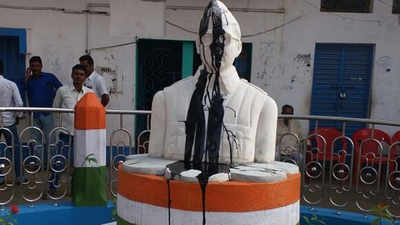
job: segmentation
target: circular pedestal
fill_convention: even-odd
[[[206,190],[206,224],[213,225],[294,225],[299,221],[300,179],[300,174],[287,174],[286,179],[274,182],[264,183],[234,181],[213,183],[208,184]],[[119,171],[119,184],[117,208],[120,220],[119,224],[154,225],[168,225],[170,220],[170,225],[201,225],[203,220],[203,210],[201,189],[199,183],[188,183],[180,181],[172,180],[168,184],[164,177],[153,175],[146,175],[124,171],[123,166]],[[170,198],[170,206],[168,203]]]

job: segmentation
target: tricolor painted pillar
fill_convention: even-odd
[[[105,174],[106,170],[106,116],[104,108],[94,93],[88,93],[75,105],[75,119],[74,124],[75,128],[74,143],[74,167],[72,179],[72,197],[73,203],[77,206],[107,205],[107,197],[105,188],[106,180]]]

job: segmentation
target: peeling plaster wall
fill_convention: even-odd
[[[38,55],[42,57],[44,66],[43,70],[49,72],[53,73],[64,83],[70,82],[70,70],[77,57],[84,53],[85,46],[85,30],[84,15],[72,14],[63,14],[59,12],[49,11],[35,11],[11,9],[6,9],[0,8],[0,27],[23,28],[27,29],[27,63],[31,55]],[[35,5],[29,0],[11,1],[2,0],[0,3],[5,5],[24,6],[36,6],[65,7],[71,9],[85,8],[85,2],[78,0],[63,1],[59,0],[51,1],[47,0],[35,1]]]
[[[109,30],[110,21],[110,17],[98,15],[89,15],[89,48],[94,59],[96,68],[103,67],[111,69],[116,74],[117,92],[110,92],[110,102],[107,108],[112,109],[131,110],[135,108],[134,100],[135,96],[136,56],[136,50],[135,37],[120,37],[110,36]],[[119,116],[115,115],[107,116],[107,125],[109,130],[120,129],[120,123]],[[127,129],[133,133],[134,127],[134,116],[123,116],[123,128]],[[110,77],[103,74],[106,80],[108,88],[112,85]],[[102,48],[108,46],[112,46],[121,43],[131,43],[123,46],[108,48]],[[112,141],[121,142],[122,140],[126,142],[126,138],[121,139],[117,137]],[[108,133],[108,144],[110,141],[110,133]]]
[[[370,119],[399,122],[400,105],[396,104],[398,100],[400,79],[400,68],[398,64],[400,60],[400,16],[392,14],[391,10],[392,0],[374,1],[373,12],[369,14],[355,13],[328,13],[320,12],[320,0],[284,0],[287,12],[286,21],[300,16],[302,18],[283,27],[284,45],[283,58],[281,62],[286,69],[283,80],[274,80],[276,98],[280,104],[294,104],[296,113],[308,115],[310,111],[313,67],[314,59],[315,43],[362,43],[375,44],[375,53],[373,61],[373,66],[371,86]],[[386,126],[381,128],[391,134],[400,129]],[[286,91],[285,85],[294,86],[292,90]],[[292,81],[291,77],[295,77],[295,82]]]
[[[27,62],[32,55],[38,55],[42,57],[43,63],[43,71],[54,73],[57,77],[64,85],[68,85],[72,84],[70,76],[72,66],[79,63],[79,57],[85,53],[86,45],[86,14],[65,14],[60,12],[45,10],[0,9],[0,27],[23,28],[27,30]],[[134,109],[134,99],[136,44],[130,44],[130,45],[112,48],[103,48],[91,50],[91,54],[95,62],[95,67],[107,67],[114,71],[117,75],[120,92],[111,94],[111,101],[108,107],[110,109]],[[102,15],[89,15],[88,49],[96,48],[135,41],[135,37],[114,37],[110,36],[110,17]],[[25,0],[13,1],[1,0],[0,4],[17,6],[34,7],[42,6],[63,8],[77,10],[84,10],[88,2],[109,2],[100,0],[95,1],[77,0],[39,0],[31,1]],[[117,115],[108,117],[107,125],[112,129],[119,128],[120,123]],[[133,132],[134,123],[134,116],[124,116],[124,127]],[[93,10],[108,11],[108,8],[90,8]],[[109,139],[110,134],[108,133],[107,143]],[[109,81],[107,85],[111,85]]]
[[[296,114],[305,115],[310,113],[311,95],[315,42],[334,43],[371,43],[376,45],[372,79],[370,114],[372,119],[399,121],[400,105],[396,104],[399,92],[400,76],[400,44],[400,19],[398,15],[393,15],[389,6],[379,1],[374,1],[373,13],[367,14],[339,13],[320,13],[320,0],[248,0],[244,1],[224,0],[227,6],[232,8],[259,8],[278,9],[285,8],[286,13],[233,12],[241,25],[244,42],[251,42],[253,46],[251,82],[268,92],[277,102],[279,106],[290,104],[294,106]],[[70,67],[78,61],[79,56],[83,54],[86,47],[86,15],[68,14],[50,11],[35,11],[0,9],[0,27],[27,28],[28,53],[42,56],[44,61],[44,70],[55,73],[63,83],[70,83]],[[107,67],[117,74],[119,92],[111,95],[110,109],[133,109],[135,105],[136,48],[135,44],[111,48],[100,48],[106,46],[136,41],[134,36],[110,36],[110,16],[89,15],[89,37],[88,42],[96,67]],[[202,10],[181,10],[165,9],[164,39],[185,40],[195,40],[199,22],[202,15]],[[111,2],[108,0],[37,0],[33,1],[23,0],[16,1],[8,0],[0,0],[1,4],[28,6],[54,6],[80,10],[85,8],[88,2]],[[209,0],[166,0],[165,6],[192,6],[203,7]],[[108,125],[114,128],[119,127],[118,117],[108,120]],[[124,126],[133,130],[133,118],[129,117]],[[396,129],[384,127],[390,134]],[[303,123],[304,132],[308,130],[308,125]],[[140,34],[142,29],[138,26],[136,33]],[[390,5],[392,0],[382,0]],[[109,10],[104,7],[97,10]]]

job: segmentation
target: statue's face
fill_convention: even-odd
[[[201,44],[198,46],[200,46],[199,51],[201,58],[203,64],[208,72],[213,73],[217,72],[216,71],[216,69],[213,65],[212,55],[210,45],[211,47],[212,41],[212,31],[207,33],[201,37]]]
[[[233,65],[234,61],[237,56],[237,52],[241,52],[241,44],[240,42],[236,40],[231,38],[230,34],[225,33],[224,35],[225,39],[224,46],[223,50],[224,49],[220,64],[220,70],[223,70],[228,67]],[[216,72],[216,69],[214,65],[213,66],[212,54],[210,46],[212,42],[213,37],[211,32],[207,32],[206,34],[202,36],[201,41],[202,39],[202,43],[200,45],[199,51],[201,58],[203,64],[209,72],[214,73]]]
[[[234,59],[241,53],[241,43],[240,38],[231,38],[234,36],[240,36],[240,29],[236,20],[228,10],[225,5],[218,1],[211,1],[205,11],[200,24],[199,33],[199,39],[197,42],[197,46],[198,52],[201,56],[202,62],[208,72],[215,73],[233,65]]]

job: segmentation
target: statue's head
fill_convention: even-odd
[[[226,68],[233,65],[235,58],[238,57],[242,49],[240,26],[235,18],[225,5],[221,2],[217,0],[212,0],[206,8],[200,23],[198,40],[196,41],[197,51],[200,54],[202,62],[207,71],[214,74],[217,70],[222,71]]]

